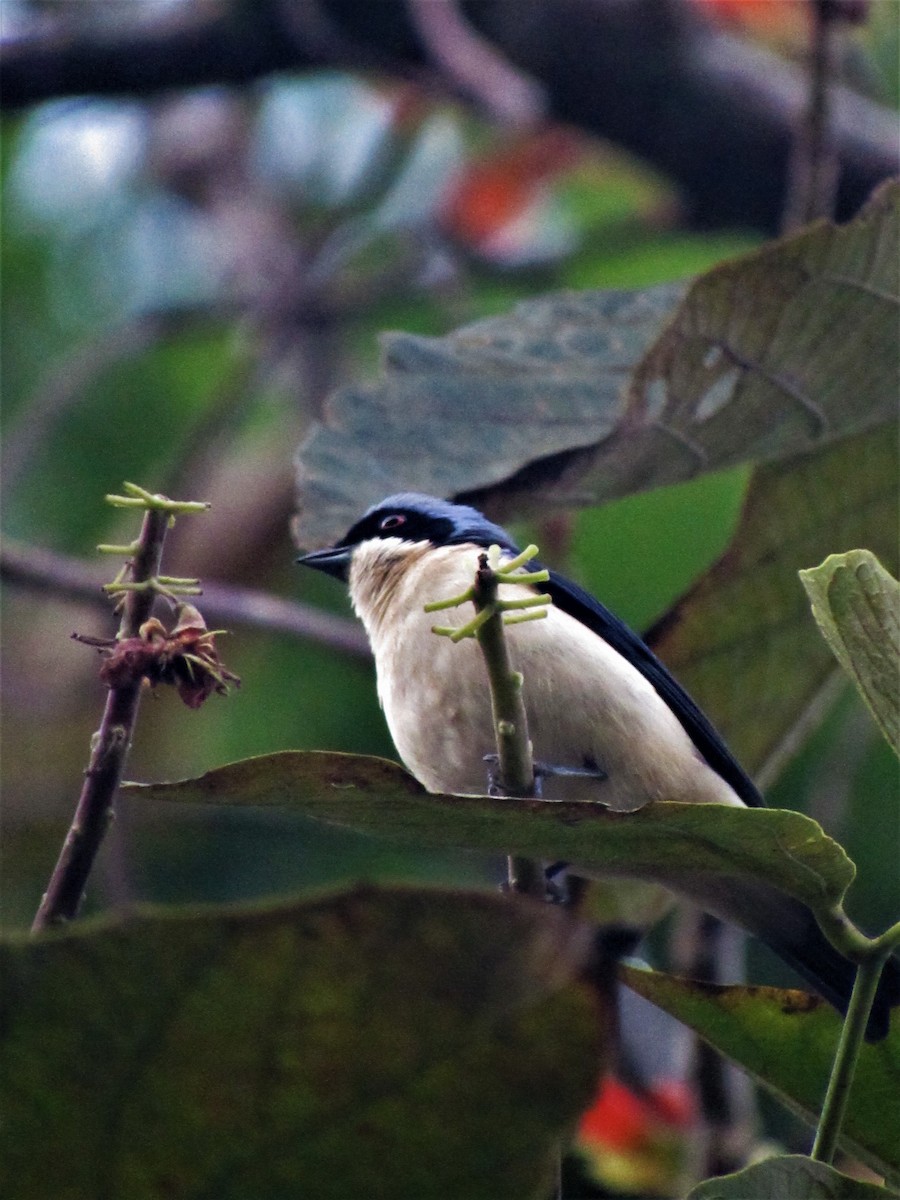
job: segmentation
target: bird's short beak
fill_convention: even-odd
[[[313,568],[346,582],[348,578],[350,561],[352,554],[352,547],[332,547],[312,552],[297,559],[297,563]]]

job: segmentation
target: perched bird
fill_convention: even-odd
[[[548,772],[541,785],[544,798],[595,800],[617,810],[633,810],[653,800],[763,806],[762,796],[701,710],[637,635],[587,592],[553,572],[541,589],[553,598],[546,619],[508,627],[510,655],[524,677],[524,698],[535,759]],[[424,604],[463,592],[473,581],[479,553],[494,543],[502,549],[501,562],[519,553],[509,534],[473,508],[416,493],[400,493],[369,509],[335,546],[305,555],[297,561],[347,582],[353,607],[365,626],[375,659],[379,696],[394,743],[405,765],[429,791],[481,795],[489,789],[487,759],[496,751],[484,662],[473,639],[456,644],[434,635]],[[856,968],[829,943],[807,907],[766,885],[721,877],[678,880],[673,873],[672,885],[689,891],[705,908],[754,932],[839,1010],[846,1011]],[[887,1032],[890,1006],[900,1003],[900,965],[893,959],[885,968],[866,1036],[875,1041]],[[504,597],[532,594],[534,587],[504,586]],[[457,615],[461,625],[471,612]]]

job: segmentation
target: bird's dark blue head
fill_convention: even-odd
[[[392,495],[369,509],[333,547],[306,555],[296,561],[346,581],[353,550],[359,545],[370,540],[392,538],[411,543],[429,542],[436,547],[473,543],[485,547],[496,544],[513,553],[518,553],[518,549],[504,529],[488,520],[476,509],[420,493],[406,492]]]

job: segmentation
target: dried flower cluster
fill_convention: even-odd
[[[99,647],[105,655],[99,678],[110,688],[116,688],[145,679],[152,686],[167,684],[174,686],[183,702],[192,709],[199,708],[213,692],[226,694],[231,684],[239,686],[240,679],[222,664],[214,641],[220,630],[209,631],[201,612],[191,604],[179,603],[175,609],[176,623],[169,631],[158,618],[152,617],[141,625],[138,636],[121,640],[93,638],[75,634],[77,640]]]

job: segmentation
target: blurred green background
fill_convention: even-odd
[[[335,386],[374,375],[378,333],[389,328],[436,334],[557,288],[634,288],[689,276],[761,243],[751,228],[691,233],[671,184],[612,146],[566,129],[514,134],[411,85],[323,71],[274,76],[243,88],[211,88],[139,102],[87,99],[52,101],[3,120],[4,535],[88,560],[97,542],[129,540],[136,524],[102,503],[126,478],[184,499],[211,499],[211,514],[182,520],[171,539],[165,570],[260,588],[349,615],[340,587],[294,567],[292,454]],[[0,920],[8,930],[30,922],[69,821],[104,698],[94,652],[70,640],[72,631],[110,637],[116,621],[54,595],[3,586],[3,832]],[[277,814],[144,809],[122,805],[87,897],[88,910],[136,900],[221,901],[372,877],[495,883],[499,864],[460,854],[416,854]],[[146,696],[127,775],[142,780],[183,777],[243,756],[288,748],[323,748],[392,755],[368,663],[310,643],[236,626],[221,648],[226,662],[244,680],[240,690],[191,713],[170,693]],[[651,623],[723,552],[735,527],[749,474],[741,468],[518,531],[639,629]],[[844,844],[861,869],[854,911],[876,928],[895,918],[900,899],[895,850],[884,826],[896,818],[897,765],[849,693],[775,787],[770,802],[810,811]],[[894,32],[875,22],[856,47],[879,63]],[[760,959],[763,976],[780,982],[783,968]]]

